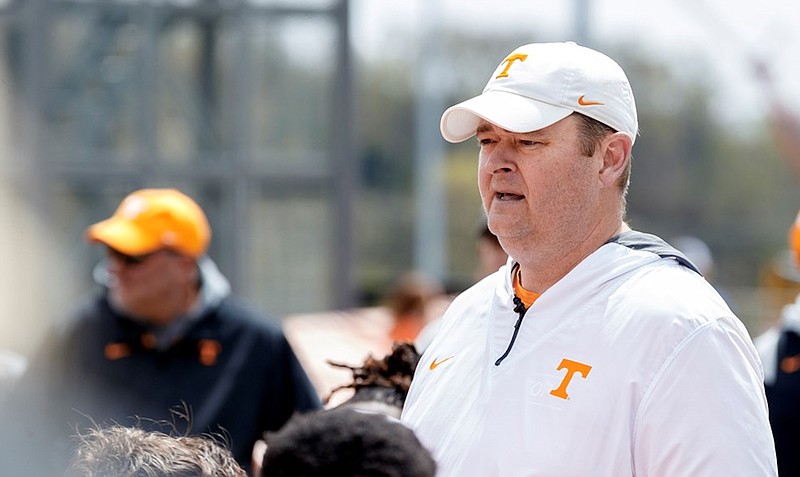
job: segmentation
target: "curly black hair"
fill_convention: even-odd
[[[325,404],[329,401],[333,394],[343,389],[355,389],[354,395],[341,405],[377,401],[401,409],[405,401],[420,355],[412,343],[403,341],[393,343],[392,352],[379,360],[370,355],[361,366],[352,366],[345,364],[328,361],[332,366],[351,369],[353,377],[352,382],[333,389],[325,399]]]

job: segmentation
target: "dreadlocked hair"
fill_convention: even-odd
[[[326,405],[335,393],[343,389],[354,389],[354,395],[346,402],[373,401],[379,401],[393,406],[402,407],[408,392],[416,366],[420,358],[420,354],[412,343],[404,341],[398,341],[393,344],[391,353],[379,360],[369,355],[361,366],[351,366],[346,364],[327,361],[332,366],[351,370],[353,377],[352,382],[333,389],[323,401]]]

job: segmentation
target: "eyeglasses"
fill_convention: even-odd
[[[114,249],[109,247],[107,250],[107,256],[110,258],[120,262],[127,266],[136,266],[142,264],[154,255],[160,252],[160,250],[146,254],[138,255],[131,255],[125,254]]]

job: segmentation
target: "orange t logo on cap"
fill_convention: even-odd
[[[526,60],[528,56],[527,54],[515,54],[508,57],[502,62],[507,64],[504,69],[496,78],[509,77],[508,72],[510,68],[514,63],[514,62],[518,60],[522,62]]]

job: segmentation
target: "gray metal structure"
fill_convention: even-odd
[[[210,254],[231,282],[236,293],[257,306],[278,315],[352,306],[355,299],[352,207],[355,185],[353,79],[348,33],[348,0],[8,0],[0,5],[0,67],[10,121],[12,160],[0,163],[0,174],[17,182],[67,252],[67,262],[75,267],[75,291],[90,287],[90,269],[101,257],[100,251],[82,241],[85,226],[110,215],[124,194],[141,187],[178,187],[196,198],[208,213],[214,233]]]

